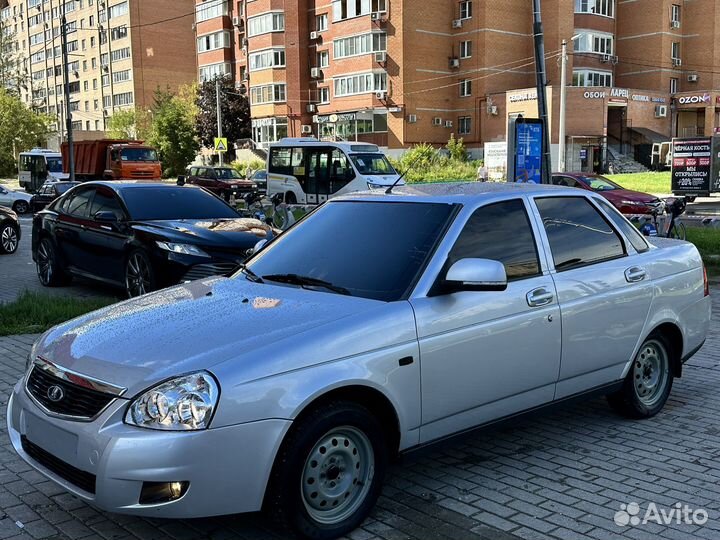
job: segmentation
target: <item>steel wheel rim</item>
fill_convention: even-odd
[[[49,248],[45,240],[39,244],[37,258],[37,262],[36,266],[38,275],[41,282],[46,285],[51,281],[53,273],[53,264],[51,252],[51,248]]]
[[[2,245],[4,250],[8,253],[14,252],[17,247],[18,243],[17,234],[14,227],[8,224],[2,231],[0,238],[0,242]]]
[[[150,269],[144,257],[138,254],[133,254],[128,261],[126,272],[126,288],[130,297],[140,296],[148,292],[150,284]]]
[[[21,201],[16,204],[16,209],[18,214],[23,214],[28,212],[29,207],[28,203],[24,202],[25,201]]]
[[[654,406],[661,398],[664,392],[669,372],[669,365],[668,356],[664,346],[657,341],[653,340],[644,343],[633,362],[633,383],[636,394],[641,403],[648,407]]]
[[[326,525],[333,525],[341,522],[353,515],[364,502],[370,490],[375,470],[374,454],[372,444],[366,434],[356,428],[349,426],[342,426],[331,430],[321,437],[311,450],[304,465],[301,478],[301,495],[306,511],[313,520]]]

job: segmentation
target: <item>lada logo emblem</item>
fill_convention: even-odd
[[[63,388],[57,385],[54,385],[49,387],[46,393],[49,400],[53,402],[57,402],[61,401],[64,397],[64,392]]]

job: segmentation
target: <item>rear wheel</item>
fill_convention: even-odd
[[[647,418],[655,415],[663,408],[669,396],[673,381],[673,375],[670,366],[672,350],[665,338],[660,333],[653,333],[648,337],[640,348],[627,375],[621,390],[608,396],[608,401],[613,408],[626,416],[633,418]]]
[[[130,253],[126,262],[125,282],[127,295],[131,298],[145,294],[154,290],[156,285],[155,278],[151,263],[149,258],[145,252],[140,250],[136,250]]]
[[[17,250],[19,241],[19,236],[17,228],[13,223],[0,224],[0,253],[11,254]]]
[[[13,210],[19,214],[24,214],[29,212],[30,208],[30,206],[28,202],[23,200],[17,200],[13,205]]]
[[[676,221],[673,226],[670,232],[669,237],[674,239],[685,240],[686,238],[686,228],[684,223]]]
[[[71,277],[63,269],[58,260],[55,248],[49,238],[43,238],[39,243],[36,255],[36,268],[38,277],[42,285],[48,287],[53,287],[67,284],[71,281]]]

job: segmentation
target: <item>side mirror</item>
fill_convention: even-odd
[[[507,278],[504,265],[500,262],[495,260],[475,258],[466,258],[458,261],[453,264],[447,272],[444,280],[447,287],[453,291],[501,291],[507,289]]]
[[[185,185],[186,181],[186,177],[183,175],[179,175],[177,179],[177,184],[178,186],[182,186]]]
[[[110,211],[98,211],[94,216],[94,220],[99,222],[110,223],[117,223],[118,221],[116,214]]]

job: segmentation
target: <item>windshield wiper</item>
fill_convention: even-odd
[[[257,283],[264,283],[263,279],[254,272],[243,263],[239,268],[240,271],[250,279],[250,281]]]
[[[343,287],[336,285],[324,280],[296,274],[290,273],[286,274],[274,274],[261,276],[265,280],[298,285],[304,288],[309,287],[321,287],[337,293],[339,294],[352,296],[349,290]]]

